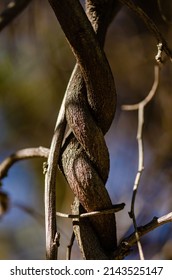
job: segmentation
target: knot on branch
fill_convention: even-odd
[[[77,60],[76,66],[74,70],[67,89],[67,95],[65,109],[67,122],[71,132],[66,139],[62,150],[60,166],[74,194],[87,212],[104,209],[110,209],[112,205],[109,195],[105,187],[109,171],[109,153],[104,139],[104,135],[108,130],[114,117],[116,104],[116,92],[113,77],[105,55],[85,14],[78,1],[73,5],[72,1],[65,1],[66,4],[62,4],[63,1],[50,1],[54,9],[60,23],[71,45]],[[104,215],[97,217],[90,217],[91,224],[98,237],[102,247],[106,251],[113,251],[116,247],[116,232],[115,215],[109,214],[105,217]],[[105,36],[105,32],[110,20],[104,17],[104,27],[102,33],[98,34],[98,38],[101,44]],[[95,10],[89,7],[89,0],[86,11],[90,12],[94,11],[94,16],[89,16],[95,21]],[[62,11],[62,6],[66,9],[64,14]],[[61,2],[60,7],[57,2]],[[112,7],[112,1],[110,1]]]

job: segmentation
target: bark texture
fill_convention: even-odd
[[[68,86],[68,93],[66,101],[66,119],[71,131],[65,142],[62,150],[61,163],[61,167],[66,178],[72,190],[82,206],[82,211],[91,211],[112,208],[112,204],[108,193],[105,187],[109,171],[109,153],[104,139],[104,135],[108,130],[114,117],[116,105],[116,94],[114,80],[107,60],[102,48],[104,41],[107,28],[116,11],[117,5],[116,1],[90,1],[86,1],[86,11],[88,18],[79,2],[70,0],[64,1],[49,1],[52,6],[57,17],[68,40],[76,58],[77,62]],[[89,218],[85,221],[74,222],[75,229],[79,230],[78,241],[83,252],[83,256],[87,259],[91,259],[110,258],[117,245],[116,238],[116,226],[114,213],[102,216]],[[75,210],[80,205],[75,200]],[[91,244],[95,244],[96,241],[97,246],[93,245],[95,252],[94,254]],[[86,246],[90,246],[91,250],[86,249]],[[75,226],[79,223],[79,229]],[[99,248],[97,252],[96,247]],[[93,241],[93,235],[95,240]]]

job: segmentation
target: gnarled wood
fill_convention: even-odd
[[[102,32],[99,32],[100,43],[98,43],[96,36],[88,19],[79,2],[80,1],[49,1],[53,8],[57,17],[77,59],[77,64],[73,73],[70,85],[68,87],[68,95],[66,101],[66,116],[68,124],[72,132],[66,140],[63,148],[62,155],[61,166],[68,182],[74,193],[86,211],[90,211],[102,209],[111,208],[112,204],[105,186],[109,170],[109,154],[103,136],[109,128],[114,116],[116,104],[116,95],[113,77],[105,55],[102,50],[101,46],[104,41],[106,30],[110,20],[106,16],[106,11],[113,14],[115,5],[113,1],[87,1],[87,12],[91,21],[91,19],[95,22],[95,15],[100,21],[100,17],[104,27]],[[116,247],[116,231],[115,218],[113,214],[110,214],[105,217],[103,215],[98,218],[89,218],[89,227],[97,236],[101,249],[108,258]],[[86,252],[84,257],[89,258]],[[97,30],[99,25],[95,25]],[[98,9],[96,11],[96,4]]]

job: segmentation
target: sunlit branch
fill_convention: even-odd
[[[32,148],[28,148],[19,150],[16,152],[12,154],[8,157],[2,162],[1,161],[0,168],[0,179],[2,179],[6,176],[7,176],[8,171],[12,165],[18,161],[33,158],[38,158],[42,157],[43,158],[47,158],[49,153],[49,149],[44,147],[36,147]]]
[[[47,162],[47,170],[45,174],[45,193],[44,197],[45,203],[45,220],[46,242],[46,258],[49,259],[56,259],[57,257],[57,247],[54,241],[57,233],[56,220],[56,182],[57,166],[60,154],[61,147],[66,127],[65,106],[66,94],[65,94],[59,113],[57,119],[54,134],[51,143],[50,150]]]
[[[137,230],[139,237],[141,237],[152,231],[157,228],[165,224],[172,222],[172,212],[169,213],[161,217],[155,217],[148,223],[143,226],[138,227]],[[115,259],[122,259],[130,253],[131,247],[133,247],[137,242],[137,238],[135,234],[135,232],[133,232],[133,233],[121,241],[116,251],[115,252]]]
[[[133,192],[131,204],[130,216],[133,220],[133,224],[135,229],[135,233],[139,251],[140,257],[140,259],[144,259],[144,257],[142,247],[139,239],[139,235],[134,210],[136,197],[142,173],[144,169],[144,161],[143,140],[143,134],[144,114],[144,110],[145,106],[149,103],[154,96],[158,87],[159,81],[159,75],[160,67],[159,65],[155,65],[154,74],[154,82],[152,88],[149,93],[146,97],[145,99],[138,103],[133,105],[126,105],[122,106],[123,111],[124,110],[138,110],[138,127],[137,131],[138,151],[138,169],[135,180],[133,190]]]
[[[86,218],[93,216],[103,215],[107,214],[114,213],[121,211],[123,208],[124,210],[125,204],[123,203],[119,204],[117,204],[113,205],[113,208],[111,209],[107,209],[95,211],[79,214],[78,215],[76,214],[65,214],[60,212],[56,212],[56,215],[60,217],[72,219],[77,219],[75,218],[79,219]]]

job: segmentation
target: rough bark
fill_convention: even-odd
[[[76,57],[77,63],[68,87],[68,96],[66,102],[66,116],[68,124],[72,132],[67,138],[63,147],[61,165],[63,171],[69,184],[75,195],[86,211],[90,211],[111,208],[112,204],[105,186],[109,170],[109,155],[103,135],[107,132],[114,117],[116,102],[116,92],[113,77],[105,55],[101,47],[103,44],[107,28],[116,8],[116,1],[87,1],[86,7],[88,16],[98,36],[99,42],[94,31],[79,2],[67,1],[49,1],[52,6],[66,36]],[[83,242],[84,238],[89,240],[83,227],[93,231],[100,249],[104,253],[100,258],[109,258],[116,247],[116,231],[115,218],[113,214],[108,215],[97,218],[89,218],[87,227],[85,222],[80,222],[80,236],[83,232],[83,238],[79,238]],[[92,257],[85,249],[84,245],[84,258],[98,258],[98,254],[94,254],[92,248]],[[106,13],[108,10],[108,17]],[[103,28],[100,27],[100,23]]]

